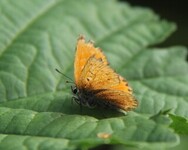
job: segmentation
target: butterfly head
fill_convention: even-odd
[[[68,83],[74,84],[75,85],[71,86],[71,90],[73,94],[72,100],[73,99],[78,105],[79,103],[80,107],[83,105],[87,106],[91,108],[95,106],[96,106],[95,100],[94,99],[91,95],[91,92],[90,92],[85,89],[79,89],[76,85],[76,84],[73,80],[57,69],[56,70],[57,72],[61,74],[65,77],[69,79],[70,80],[65,82]]]
[[[75,86],[71,86],[72,93],[75,95],[77,95],[79,92],[78,88]]]
[[[73,100],[78,104],[81,106],[83,106],[81,105],[87,106],[91,108],[94,108],[97,104],[95,100],[94,96],[92,96],[92,93],[84,89],[78,89],[76,85],[75,86],[71,86],[71,89],[74,96],[73,95]]]
[[[74,96],[72,98],[73,100],[81,106],[82,106],[81,97],[80,99],[80,95],[79,92],[80,94],[78,87],[77,89],[76,85],[72,86],[71,85],[71,90]]]

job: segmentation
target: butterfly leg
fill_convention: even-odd
[[[72,104],[74,100],[80,107],[81,114],[82,112],[82,103],[77,97],[73,96],[72,99]]]

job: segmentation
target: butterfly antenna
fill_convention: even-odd
[[[67,76],[56,68],[55,70],[62,75],[72,81],[66,81],[66,83],[74,83],[74,82],[71,78]]]

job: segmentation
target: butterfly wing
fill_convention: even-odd
[[[95,93],[96,97],[96,98],[100,98],[98,100],[99,104],[101,103],[102,105],[106,105],[113,108],[118,108],[123,110],[128,111],[132,109],[137,107],[137,105],[138,105],[136,100],[133,95],[120,90],[114,90],[108,89],[97,93],[96,95]]]
[[[99,58],[105,63],[103,64],[108,64],[107,60],[105,56],[99,48],[95,48],[93,44],[93,42],[89,41],[91,42],[86,43],[84,37],[82,36],[81,35],[78,39],[77,44],[75,57],[74,68],[74,72],[75,84],[77,85],[80,78],[81,73],[86,63],[91,56],[94,56],[95,58]]]
[[[85,65],[82,72],[81,73],[80,78],[77,85],[78,89],[79,89],[86,92],[92,93],[94,93],[90,95],[94,97],[100,103],[106,104],[110,106],[119,108],[125,110],[129,110],[136,107],[137,106],[137,102],[133,95],[132,94],[132,90],[128,85],[126,81],[112,69],[100,59],[98,59],[93,56],[88,59],[88,60]]]

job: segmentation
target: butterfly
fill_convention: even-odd
[[[134,108],[138,105],[137,101],[133,95],[131,87],[129,86],[127,82],[123,77],[118,74],[110,67],[106,57],[103,53],[101,49],[94,47],[94,43],[92,41],[86,42],[84,36],[80,35],[77,41],[76,51],[75,53],[74,70],[75,86],[71,86],[72,91],[74,95],[73,98],[80,106],[84,105],[90,107],[101,106],[105,108],[109,108],[121,110],[128,111]]]

